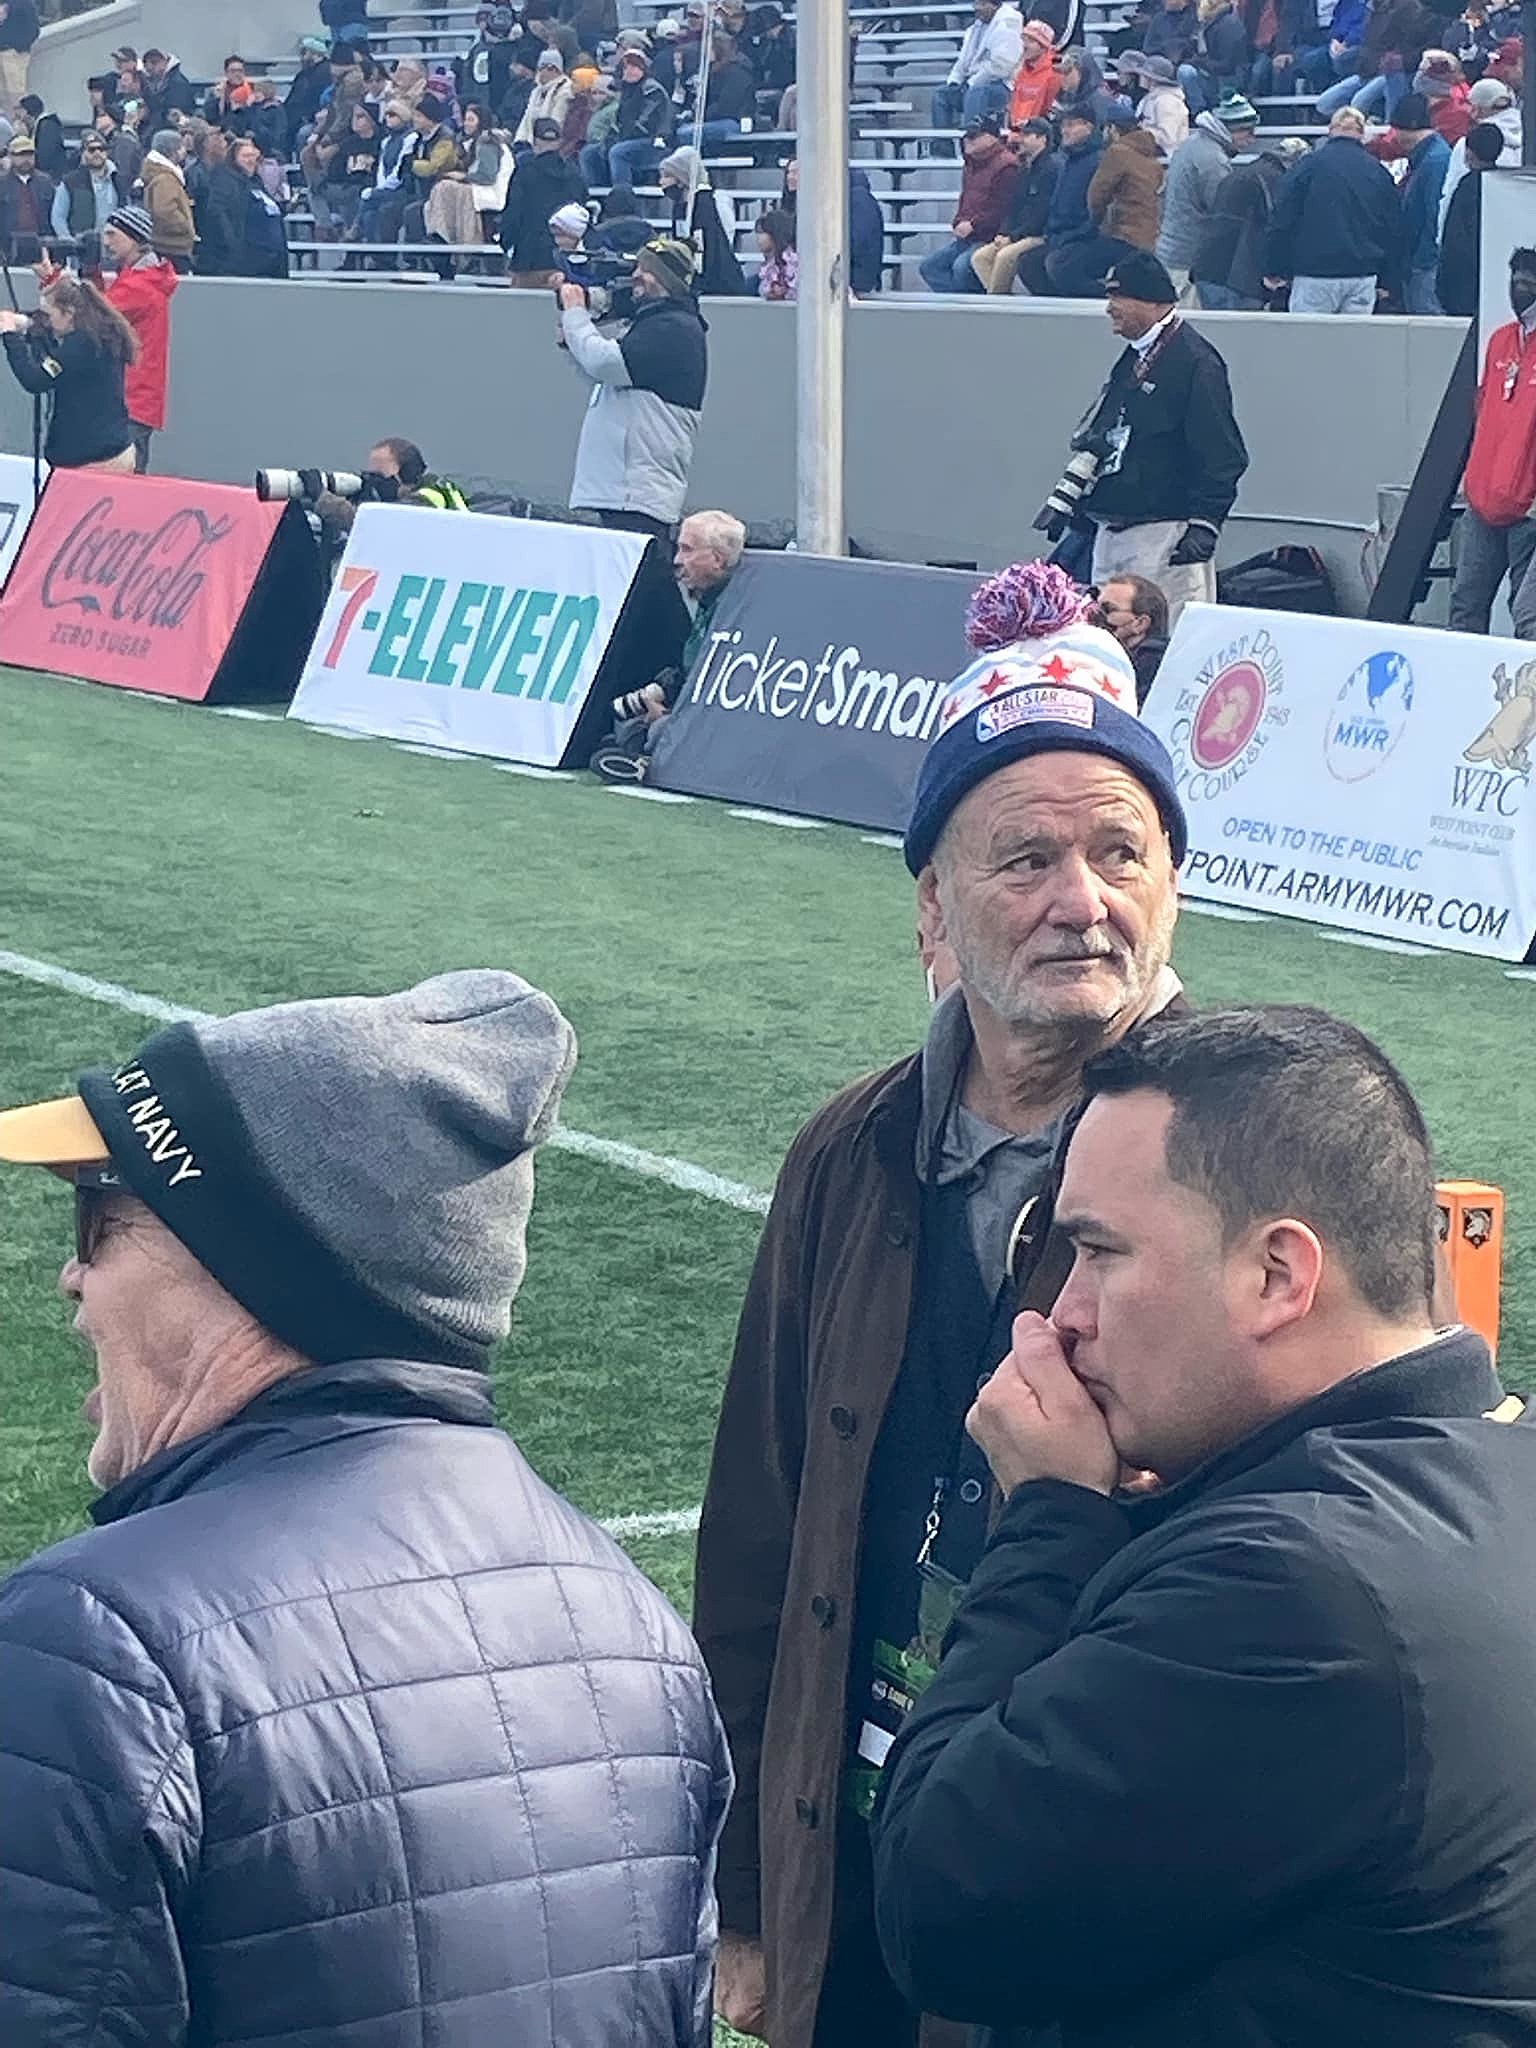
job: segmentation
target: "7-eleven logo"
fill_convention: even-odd
[[[379,581],[379,572],[357,566],[347,566],[342,569],[339,580],[341,589],[347,600],[330,645],[323,659],[323,666],[329,670],[337,667],[358,616],[376,589]],[[377,630],[380,617],[375,613],[364,624],[371,630]]]

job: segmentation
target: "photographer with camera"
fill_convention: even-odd
[[[63,271],[43,286],[39,313],[0,312],[0,335],[12,373],[27,392],[53,401],[43,451],[51,467],[133,472],[135,457],[124,391],[125,373],[137,358],[138,346],[130,325],[92,283]]]
[[[614,338],[598,330],[587,286],[569,282],[560,287],[561,343],[594,388],[579,440],[570,507],[597,511],[602,525],[670,539],[683,508],[707,381],[707,329],[693,297],[694,259],[688,246],[666,236],[647,242],[635,256],[632,286],[611,295],[609,311],[628,320],[622,335]]]
[[[614,699],[615,729],[593,754],[589,766],[600,779],[615,784],[643,783],[664,722],[677,703],[710,632],[715,611],[741,559],[747,540],[747,527],[731,514],[713,510],[692,513],[679,528],[673,567],[676,579],[694,614],[678,667],[665,669],[644,686]]]
[[[345,546],[361,504],[397,504],[444,510],[469,511],[469,505],[457,484],[432,474],[419,447],[402,437],[387,437],[371,448],[366,469],[361,475],[312,471],[259,471],[256,491],[263,500],[291,499],[308,505],[320,523],[324,537],[338,555]]]
[[[1176,287],[1162,263],[1147,251],[1130,251],[1110,268],[1105,284],[1109,318],[1116,334],[1127,342],[1099,398],[1074,435],[1072,459],[1034,524],[1059,543],[1071,529],[1092,526],[1091,579],[1098,586],[1134,575],[1149,578],[1166,594],[1171,625],[1188,601],[1216,601],[1215,550],[1249,458],[1235,419],[1226,364],[1214,347],[1178,316]]]

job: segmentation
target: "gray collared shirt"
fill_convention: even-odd
[[[1045,1189],[1062,1121],[1059,1117],[1037,1132],[1022,1136],[998,1128],[965,1106],[961,1096],[974,1038],[963,991],[955,984],[935,1003],[922,1056],[922,1098],[915,1161],[919,1182],[941,1186],[968,1181],[968,1211],[973,1247],[985,1286],[995,1295],[1006,1277],[1009,1243],[1021,1208]],[[1183,991],[1177,974],[1164,967],[1142,1015],[1155,1015]]]

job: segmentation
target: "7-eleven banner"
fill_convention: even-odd
[[[366,506],[360,510],[289,715],[306,721],[546,766],[560,766],[609,646],[647,545],[644,536],[600,529],[406,507]]]

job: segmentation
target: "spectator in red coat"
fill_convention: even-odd
[[[1492,604],[1507,576],[1515,636],[1536,639],[1536,479],[1536,350],[1530,346],[1536,327],[1536,249],[1518,247],[1510,258],[1509,300],[1514,319],[1494,332],[1487,347],[1471,451],[1462,486],[1467,505],[1457,531],[1457,565],[1448,621],[1455,631],[1487,633]]]
[[[938,293],[982,293],[985,289],[970,263],[973,251],[992,242],[1002,232],[1020,175],[1019,159],[1001,138],[1002,116],[985,115],[968,122],[962,144],[964,163],[959,201],[953,225],[953,239],[936,247],[920,264],[920,272],[929,289]]]
[[[1459,62],[1449,51],[1437,48],[1425,51],[1413,83],[1413,90],[1421,94],[1429,103],[1433,128],[1453,147],[1467,135],[1473,119],[1469,103],[1470,86]]]
[[[165,426],[168,381],[171,301],[181,281],[173,265],[157,256],[153,248],[153,222],[145,208],[131,204],[115,210],[102,234],[103,254],[116,273],[104,296],[131,326],[138,343],[138,358],[128,366],[125,377],[125,398],[129,415],[137,474],[147,473],[152,435]]]

